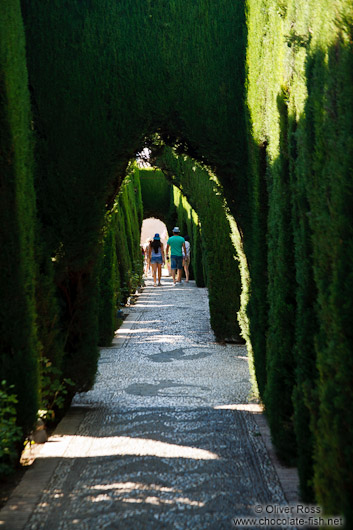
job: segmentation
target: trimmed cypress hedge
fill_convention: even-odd
[[[192,3],[188,0],[167,4],[161,0],[152,4],[136,0],[118,3],[108,0],[93,4],[90,0],[74,0],[68,3],[22,0],[22,10],[26,29],[28,65],[37,142],[36,157],[37,161],[36,184],[39,213],[48,253],[54,260],[55,282],[58,287],[63,314],[62,326],[66,332],[64,374],[75,381],[77,389],[87,389],[93,382],[98,353],[97,346],[98,321],[97,317],[100,244],[106,209],[112,208],[129,160],[140,150],[146,136],[157,130],[172,142],[178,141],[202,160],[208,159],[212,167],[218,167],[225,180],[234,181],[234,169],[245,179],[244,153],[245,139],[240,126],[235,132],[233,124],[243,116],[245,37],[244,6],[228,0],[224,12],[208,2]],[[122,204],[123,221],[118,223],[126,232],[121,243],[124,250],[118,258],[121,279],[128,293],[130,280],[125,274],[135,266],[123,261],[137,261],[132,246],[126,247],[131,240],[132,226],[127,214],[126,205]],[[235,152],[241,153],[242,161],[229,164]],[[185,50],[180,45],[181,38],[188,44]],[[204,83],[205,71],[209,80],[207,88]],[[184,81],[187,77],[187,92]]]
[[[99,289],[99,346],[110,346],[112,340],[117,326],[117,312],[119,301],[118,291],[120,287],[120,275],[118,267],[116,251],[116,240],[111,217],[107,221],[106,233],[104,239],[100,266]]]
[[[261,9],[256,1],[248,0],[248,96],[250,149],[254,156],[252,165],[253,173],[249,188],[255,204],[260,195],[268,204],[267,227],[268,281],[267,298],[269,321],[267,328],[267,350],[257,353],[257,345],[261,346],[261,341],[253,340],[255,359],[262,357],[261,366],[267,365],[267,374],[261,376],[261,388],[272,428],[272,434],[282,457],[287,456],[295,428],[302,496],[306,500],[320,502],[328,513],[345,513],[347,529],[352,526],[351,492],[352,476],[352,426],[350,407],[352,386],[348,380],[352,369],[352,343],[349,323],[352,316],[352,175],[352,26],[353,16],[351,4],[344,0],[338,2],[293,0],[282,2],[266,0]],[[254,294],[257,281],[256,269],[259,265],[255,248],[248,253]],[[250,248],[256,243],[260,216],[254,215]],[[264,306],[252,296],[251,331],[256,308],[264,314]],[[262,161],[264,148],[266,152],[265,170]]]
[[[0,254],[1,288],[0,320],[1,380],[6,380],[8,385],[13,384],[18,401],[17,408],[17,422],[25,434],[32,426],[35,420],[38,407],[38,342],[35,321],[35,274],[34,251],[35,203],[33,185],[33,161],[32,150],[33,138],[30,130],[31,116],[25,53],[25,40],[19,2],[14,0],[0,3],[0,128],[1,132],[0,145],[0,222],[1,250]]]
[[[314,278],[317,289],[317,313],[318,327],[314,339],[319,377],[317,389],[318,407],[312,417],[315,438],[314,447],[314,486],[317,499],[330,512],[344,512],[346,519],[346,527],[351,528],[353,524],[352,491],[353,477],[353,438],[352,407],[353,389],[351,376],[353,367],[353,337],[351,325],[353,314],[353,178],[352,166],[353,152],[353,95],[352,91],[353,71],[353,11],[351,3],[343,0],[334,5],[325,2],[324,10],[315,17],[306,68],[308,95],[305,107],[305,117],[312,174],[308,194],[310,209],[309,221],[312,232]]]
[[[143,262],[140,244],[140,237],[143,214],[143,209],[139,169],[134,165],[130,169],[125,179],[111,211],[107,214],[104,235],[99,277],[99,345],[104,346],[110,346],[117,324],[117,311],[123,303],[125,303],[129,295],[134,293],[142,280]]]
[[[176,223],[176,213],[172,197],[173,192],[171,184],[166,179],[164,175],[159,170],[151,168],[144,169],[137,169],[140,178],[144,215],[145,218],[156,217],[165,223],[169,233]]]
[[[223,190],[215,177],[196,162],[184,156],[179,156],[170,148],[166,147],[157,155],[157,163],[165,172],[168,178],[181,189],[201,220],[202,238],[205,248],[203,256],[206,267],[207,286],[209,290],[209,298],[211,325],[219,341],[225,339],[239,341],[241,332],[236,316],[240,308],[241,280],[238,263],[242,252],[240,238],[236,247],[233,246],[231,236],[231,227],[227,218],[228,211],[223,195]],[[185,233],[184,219],[179,216],[178,221],[181,231]]]

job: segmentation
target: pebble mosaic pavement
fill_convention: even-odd
[[[253,515],[252,507],[256,504],[286,504],[286,500],[254,419],[249,402],[250,387],[246,347],[242,345],[221,345],[216,343],[209,322],[207,290],[196,287],[193,281],[173,288],[171,278],[162,278],[162,286],[154,288],[150,277],[135,304],[128,309],[129,313],[111,347],[102,349],[95,386],[90,392],[76,395],[71,409],[84,410],[83,418],[76,432],[66,434],[64,456],[58,459],[54,434],[41,458],[57,458],[56,468],[25,528],[30,530],[167,529],[234,529],[234,516]]]

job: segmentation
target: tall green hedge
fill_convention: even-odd
[[[119,295],[120,283],[120,275],[117,261],[116,248],[116,241],[112,219],[110,217],[107,221],[106,232],[104,238],[100,267],[99,284],[99,337],[98,341],[100,346],[110,346],[118,322],[117,317],[118,306],[121,299]]]
[[[139,173],[144,213],[144,218],[154,217],[159,219],[165,223],[170,232],[176,222],[175,216],[176,214],[174,206],[172,194],[173,194],[171,185],[160,171],[155,168],[147,168],[145,169],[137,169]]]
[[[323,10],[315,16],[306,69],[308,94],[303,117],[307,125],[308,149],[313,147],[310,156],[312,176],[308,192],[310,211],[309,220],[313,236],[313,263],[314,277],[318,293],[317,302],[318,328],[314,337],[318,373],[318,414],[312,418],[315,438],[314,449],[314,485],[317,498],[330,512],[341,511],[346,515],[346,528],[353,526],[352,492],[353,474],[353,437],[352,408],[353,388],[351,383],[353,340],[351,325],[353,313],[353,219],[352,215],[353,197],[352,163],[353,151],[353,95],[352,91],[353,71],[353,10],[350,2],[342,0],[333,5],[324,1]]]
[[[237,247],[233,246],[231,235],[231,227],[227,218],[227,209],[223,195],[223,191],[217,179],[195,161],[184,156],[178,156],[171,148],[165,147],[157,158],[157,163],[165,172],[172,182],[180,188],[196,211],[201,223],[202,237],[205,246],[204,259],[206,266],[207,285],[209,290],[209,302],[212,327],[218,339],[239,340],[241,332],[237,319],[237,314],[240,308],[241,278],[238,264],[242,251],[239,237]]]
[[[267,231],[268,195],[265,177],[266,165],[266,146],[265,142],[258,144],[249,136],[249,178],[248,182],[249,194],[249,204],[251,212],[251,220],[249,224],[249,237],[244,239],[244,243],[249,271],[248,278],[248,297],[246,307],[246,314],[248,321],[249,342],[253,353],[254,367],[259,393],[263,398],[267,379],[266,354],[266,336],[268,324],[268,314],[269,310],[267,296],[268,271],[267,258]]]
[[[157,130],[172,143],[177,142],[200,159],[208,159],[211,165],[218,168],[224,179],[233,182],[235,172],[245,180],[245,138],[240,127],[234,130],[234,123],[243,119],[244,66],[245,50],[245,15],[243,5],[227,0],[224,11],[206,1],[195,3],[185,0],[166,4],[163,0],[144,3],[138,0],[118,2],[107,0],[94,4],[89,0],[74,0],[70,3],[21,0],[22,10],[26,31],[29,78],[36,136],[36,185],[40,220],[43,226],[47,252],[53,260],[63,317],[62,324],[66,335],[64,373],[76,382],[77,389],[86,389],[92,384],[97,362],[97,315],[100,244],[106,210],[111,208],[124,176],[128,162],[142,147],[146,136]],[[128,246],[118,259],[120,275],[128,288],[129,279],[123,275],[133,264],[123,264],[134,251],[131,245],[132,226],[127,214],[126,205],[121,205],[125,234],[121,248]],[[239,152],[242,158],[233,162],[235,152]],[[207,71],[208,85],[203,82]]]
[[[143,214],[143,209],[139,170],[136,165],[132,165],[115,201],[113,208],[107,213],[102,244],[102,252],[100,260],[99,283],[99,345],[104,346],[110,346],[117,324],[117,311],[127,299],[129,295],[135,292],[142,279],[143,267],[142,253],[140,246],[140,237]]]
[[[33,185],[33,158],[32,154],[33,140],[30,128],[31,116],[25,53],[25,40],[19,2],[14,0],[0,3],[0,169],[0,227],[1,249],[0,256],[1,282],[0,326],[1,374],[0,378],[15,386],[15,392],[19,402],[17,408],[17,421],[25,433],[34,423],[38,406],[38,345],[35,321],[35,274],[34,251],[35,205]]]
[[[352,7],[349,1],[263,1],[261,8],[257,2],[248,0],[248,74],[249,146],[254,156],[252,177],[249,188],[253,203],[261,196],[268,207],[266,232],[268,285],[267,292],[268,316],[266,349],[259,353],[266,363],[266,376],[261,376],[263,393],[274,439],[282,456],[288,456],[294,431],[296,435],[301,491],[304,499],[321,503],[328,512],[346,514],[346,528],[351,528],[352,440],[350,406],[352,385],[347,381],[351,372],[352,346],[348,322],[351,318],[352,236],[352,169]],[[250,248],[256,243],[254,235],[258,232],[258,217],[253,220]],[[255,248],[249,255],[251,272],[257,268],[251,261],[256,255]],[[256,309],[256,299],[252,298],[251,320]],[[253,293],[258,280],[252,275]],[[262,154],[265,150],[266,157],[263,171]]]

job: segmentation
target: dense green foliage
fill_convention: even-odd
[[[61,310],[57,294],[57,290],[54,280],[54,273],[53,262],[51,258],[47,253],[41,237],[41,231],[37,225],[35,244],[36,274],[36,285],[35,289],[36,309],[36,323],[38,339],[39,370],[40,374],[39,383],[39,409],[47,412],[41,412],[41,415],[45,414],[49,418],[55,418],[55,410],[58,399],[58,389],[61,388],[63,375],[64,349],[65,334],[61,321]]]
[[[350,0],[257,0],[216,2],[183,0],[144,2],[137,0],[75,0],[67,1],[21,0],[27,47],[26,53],[32,109],[28,94],[24,35],[18,2],[11,0],[0,7],[0,151],[1,301],[1,369],[8,383],[16,385],[18,423],[27,430],[33,424],[38,400],[38,359],[48,359],[64,378],[72,378],[76,389],[88,389],[94,380],[98,354],[97,342],[108,344],[114,330],[116,310],[134,288],[142,269],[138,235],[142,220],[141,192],[137,182],[140,169],[132,172],[121,189],[130,159],[157,134],[172,150],[159,153],[166,175],[183,193],[174,191],[160,180],[155,202],[163,216],[174,214],[182,229],[191,232],[194,254],[193,271],[199,285],[209,285],[212,323],[218,337],[234,337],[235,313],[239,309],[240,281],[234,255],[243,263],[240,250],[243,244],[250,273],[241,265],[243,290],[240,314],[245,337],[253,349],[256,378],[280,457],[293,461],[297,454],[303,498],[321,503],[327,511],[345,513],[349,529],[352,525],[353,441],[352,400],[353,228],[353,188],[352,169],[353,139],[352,44],[353,10]],[[220,275],[215,274],[215,236],[225,248]],[[34,220],[33,159],[31,116],[35,137],[35,179],[38,219]],[[234,282],[225,302],[222,275]],[[222,322],[215,312],[224,306],[233,308]]]
[[[353,109],[352,78],[352,5],[347,1],[264,1],[261,9],[256,1],[249,0],[248,17],[249,36],[248,51],[248,101],[253,175],[249,182],[253,202],[259,213],[254,212],[252,246],[267,234],[267,272],[269,280],[267,289],[268,321],[266,325],[266,308],[262,300],[252,297],[251,324],[257,309],[263,323],[262,330],[267,329],[267,350],[260,341],[253,342],[256,357],[261,358],[261,385],[274,439],[282,456],[287,456],[296,432],[302,495],[308,500],[316,499],[330,512],[344,512],[347,518],[347,528],[351,528],[352,440],[353,435],[351,412],[352,386],[349,380],[352,369],[352,340],[349,323],[352,315],[352,146],[352,115]],[[254,246],[249,253],[253,290],[259,283],[253,273],[252,261],[259,263]],[[267,225],[259,226],[261,204],[268,210]],[[256,275],[260,278],[261,270],[254,265]],[[267,378],[263,368],[264,362],[267,366]]]
[[[191,270],[199,287],[207,285],[209,292],[209,298],[212,328],[219,340],[240,340],[240,331],[236,315],[239,310],[241,289],[237,250],[233,247],[230,235],[231,230],[227,218],[222,189],[216,178],[211,175],[196,162],[185,156],[178,156],[172,149],[164,147],[162,152],[157,148],[158,155],[156,163],[164,172],[153,170],[144,170],[141,176],[143,201],[149,212],[162,212],[158,216],[167,222],[170,232],[174,224],[178,225],[183,235],[189,234],[191,245]],[[170,196],[171,192],[173,201],[171,205]],[[169,185],[166,178],[170,181]]]
[[[34,242],[35,212],[33,182],[33,159],[30,123],[31,118],[25,54],[25,40],[19,2],[12,0],[0,4],[0,142],[0,268],[1,272],[0,285],[1,293],[0,316],[0,357],[1,380],[5,379],[9,385],[14,385],[18,401],[17,414],[17,422],[26,430],[31,427],[35,419],[38,406],[38,346],[35,325],[35,300],[34,295],[35,283]]]
[[[99,279],[99,345],[109,347],[117,327],[117,312],[121,305],[125,303],[129,294],[134,293],[141,282],[143,269],[142,254],[140,248],[140,236],[142,221],[142,200],[140,184],[140,172],[137,167],[133,167],[126,178],[115,201],[114,207],[110,210],[106,217],[103,245],[101,259]]]
[[[199,159],[207,159],[233,182],[235,172],[242,174],[245,184],[245,165],[237,159],[230,169],[229,160],[235,151],[245,152],[245,139],[241,126],[234,132],[233,124],[243,120],[243,107],[245,40],[244,8],[228,0],[226,11],[220,16],[217,6],[193,3],[186,0],[166,4],[161,0],[155,3],[142,3],[138,0],[119,2],[108,0],[93,4],[88,0],[65,3],[22,0],[22,11],[26,30],[29,77],[36,136],[36,184],[39,215],[47,254],[53,261],[55,283],[58,291],[64,342],[63,375],[75,381],[77,390],[89,389],[93,381],[98,357],[97,343],[98,337],[99,287],[100,267],[107,268],[106,260],[100,263],[101,239],[107,209],[111,209],[124,176],[128,162],[143,145],[144,137],[158,129],[169,142],[178,141],[184,150],[195,153]],[[119,227],[124,226],[116,237],[118,248],[123,249],[118,257],[120,278],[128,291],[130,280],[126,271],[134,269],[130,263],[132,227],[127,214],[127,198],[121,203]],[[203,71],[213,64],[212,75],[208,75],[210,86],[205,86]],[[180,44],[180,39],[188,41],[188,58]],[[219,56],[220,49],[230,51]],[[185,12],[189,21],[185,25]]]
[[[157,165],[162,168],[166,175],[175,185],[179,187],[197,213],[201,223],[202,241],[204,245],[203,259],[206,270],[206,283],[209,290],[209,300],[211,324],[216,336],[220,340],[240,340],[240,331],[237,316],[240,307],[241,279],[238,263],[241,252],[240,238],[238,238],[238,248],[234,247],[230,236],[231,227],[226,216],[227,208],[223,195],[223,191],[216,177],[187,156],[179,156],[170,148],[165,147],[162,152],[158,154]],[[181,229],[182,233],[186,233],[186,229],[190,230],[190,223],[184,225],[183,218],[179,217],[178,224]]]
[[[171,184],[169,183],[161,172],[155,169],[148,168],[146,169],[138,169],[139,173],[144,214],[145,218],[155,217],[166,223],[169,234],[176,223],[176,212],[173,200],[173,190]]]
[[[14,386],[12,385],[7,389],[6,381],[2,381],[0,388],[0,477],[11,473],[14,465],[17,461],[18,457],[18,442],[21,440],[22,432],[21,428],[16,425],[16,417],[17,413],[16,406],[18,403],[16,396],[13,392]]]
[[[314,274],[317,291],[317,315],[318,327],[314,336],[314,340],[319,376],[317,393],[319,408],[311,415],[315,438],[314,467],[314,486],[318,500],[330,511],[342,511],[346,516],[347,529],[353,525],[352,491],[353,477],[352,457],[353,437],[353,415],[351,404],[353,397],[353,389],[351,376],[353,369],[353,337],[351,325],[353,314],[353,172],[352,168],[353,146],[353,8],[350,2],[342,0],[333,5],[326,2],[322,13],[315,17],[312,40],[306,67],[308,82],[308,96],[303,117],[305,130],[300,138],[306,143],[307,163],[311,169],[311,186],[306,189],[311,213],[309,219],[312,235]],[[306,168],[302,164],[299,175],[302,183],[306,175]],[[310,10],[315,13],[315,7],[313,2]]]

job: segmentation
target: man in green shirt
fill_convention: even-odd
[[[173,231],[173,235],[168,239],[166,249],[166,256],[171,248],[171,267],[173,282],[173,286],[175,286],[177,282],[181,283],[182,272],[183,266],[183,249],[186,256],[185,239],[180,236],[180,231],[179,227],[174,227]],[[176,271],[178,271],[177,280],[175,279]]]

